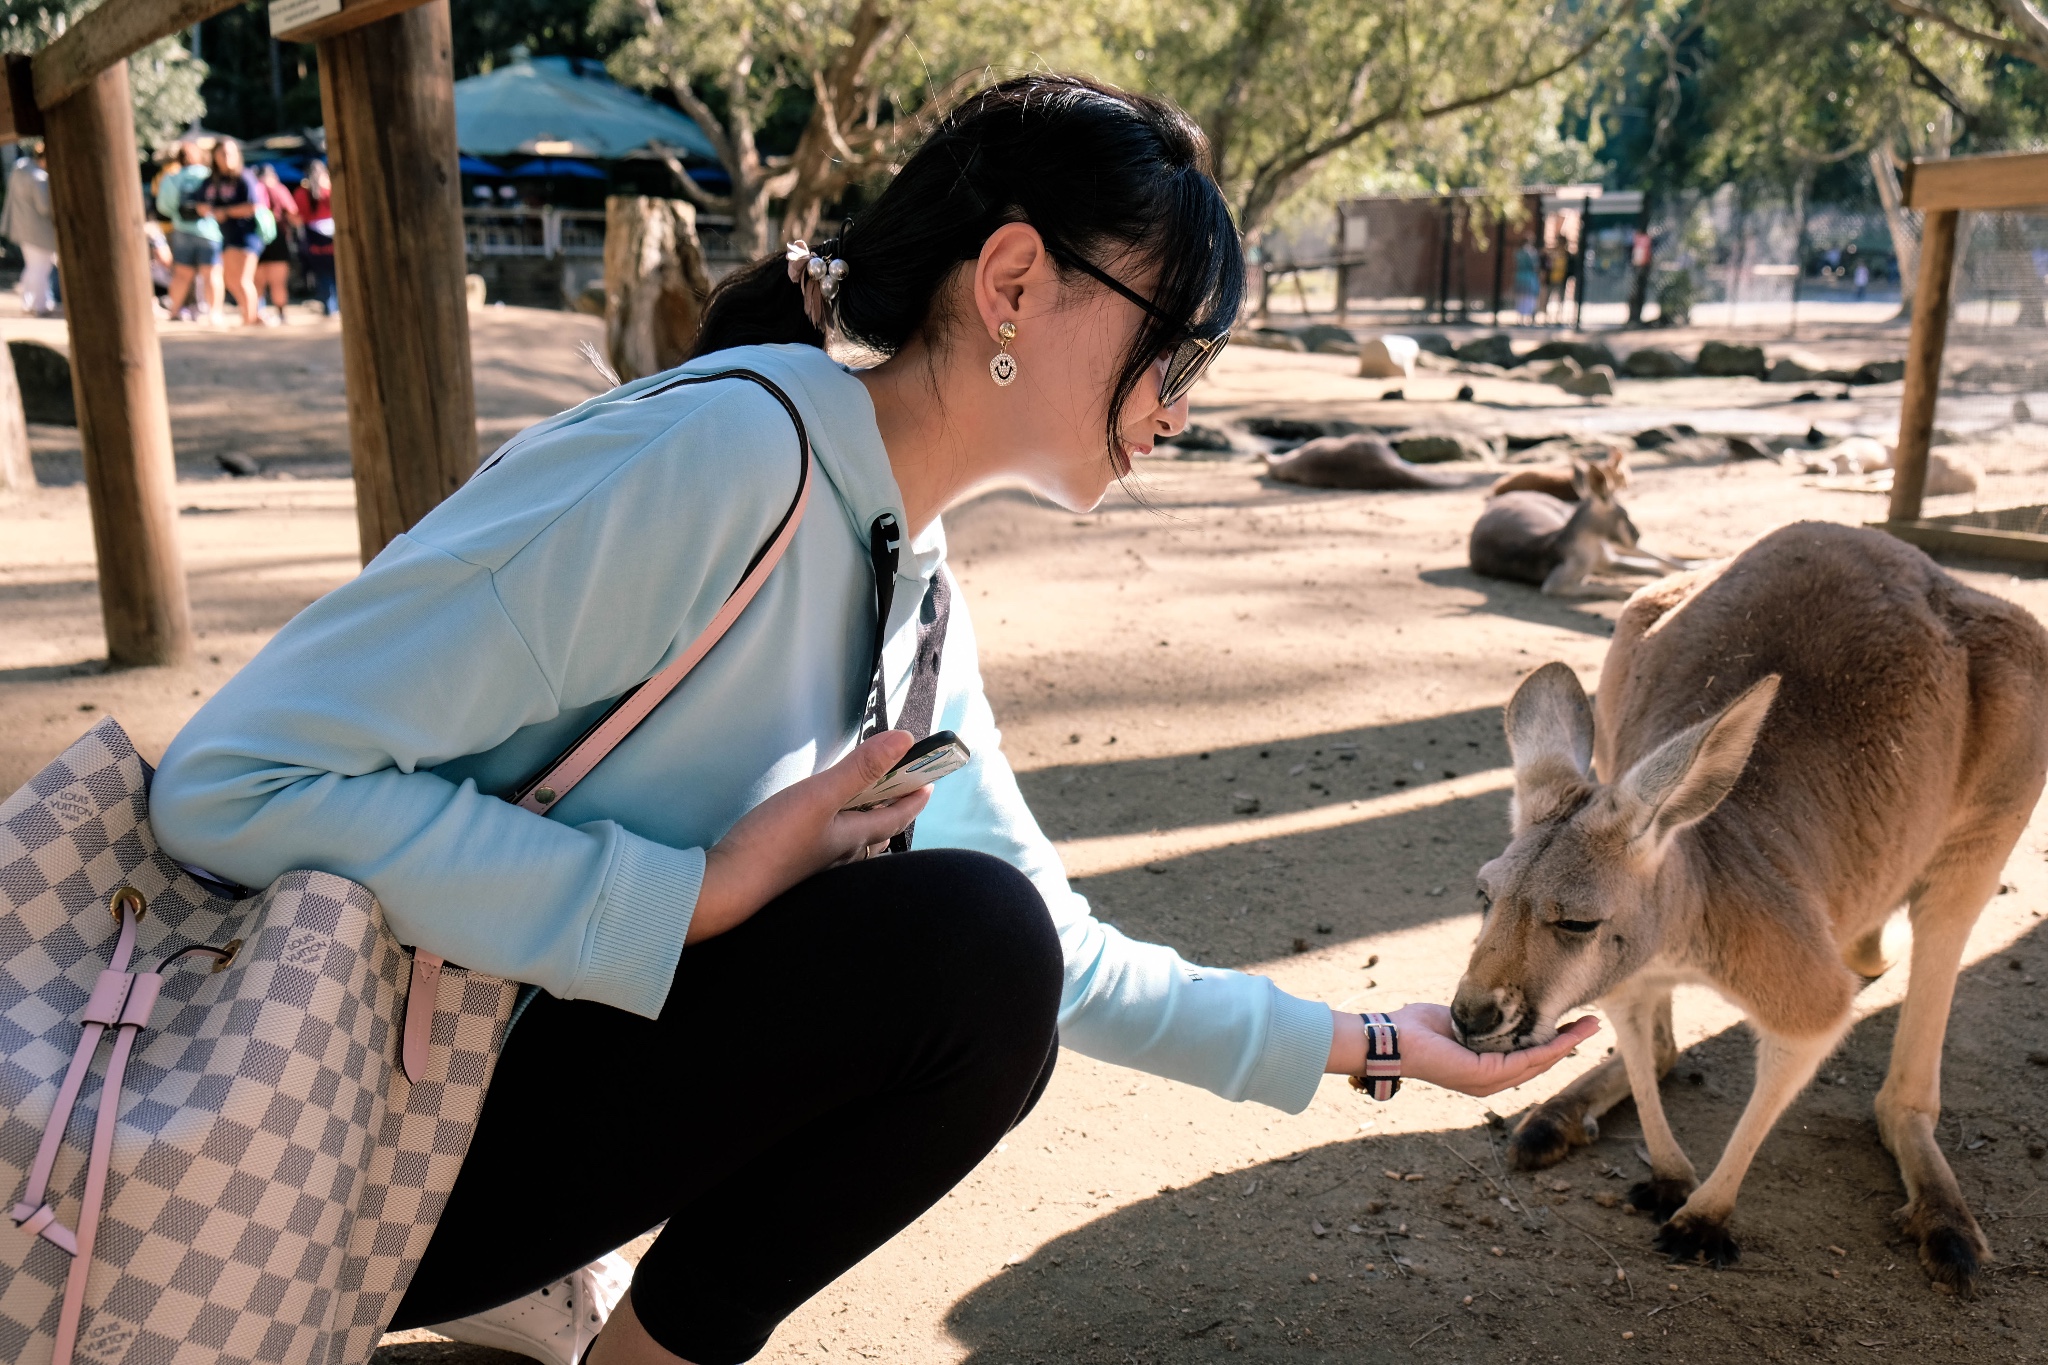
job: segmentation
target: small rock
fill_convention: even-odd
[[[1795,395],[1789,401],[1793,403],[1807,403],[1823,401],[1823,395],[1814,390],[1805,390]]]
[[[1637,433],[1634,439],[1635,448],[1648,450],[1661,449],[1695,432],[1682,431],[1675,425],[1650,428]]]
[[[235,478],[258,476],[262,471],[260,463],[252,457],[243,452],[231,451],[217,455],[216,460],[220,468]]]
[[[1307,940],[1301,937],[1295,937],[1292,942],[1292,952],[1296,954],[1301,954],[1309,951],[1310,946]]]
[[[2048,1052],[2040,1051],[2032,1051],[2027,1054],[2026,1059],[2029,1064],[2040,1067],[2048,1067]]]
[[[1605,1209],[1611,1209],[1617,1207],[1620,1202],[1619,1198],[1611,1192],[1602,1191],[1589,1195],[1597,1205]]]
[[[2016,398],[2013,403],[2011,411],[2011,417],[2014,422],[2031,422],[2033,415],[2030,408],[2023,398]]]
[[[1234,793],[1232,799],[1232,808],[1234,813],[1242,815],[1256,814],[1261,808],[1261,800],[1258,796],[1246,793]]]
[[[1582,397],[1611,396],[1614,392],[1614,373],[1609,366],[1599,365],[1587,370],[1582,374],[1559,385],[1567,393]]]
[[[2048,1155],[2048,1142],[2044,1142],[2038,1139],[2028,1141],[2027,1148],[2028,1157],[2038,1160]]]
[[[1347,328],[1329,324],[1317,324],[1298,329],[1295,334],[1309,352],[1323,354],[1359,354],[1359,344],[1354,334]]]
[[[1244,424],[1247,430],[1255,435],[1275,440],[1305,441],[1331,434],[1330,427],[1321,422],[1280,417],[1251,417]]]
[[[1380,396],[1380,401],[1405,401],[1405,391],[1399,388],[1384,391]]]
[[[1848,383],[1855,385],[1870,385],[1901,381],[1905,376],[1905,360],[1866,361],[1848,376]]]
[[[1542,363],[1567,356],[1583,369],[1602,364],[1618,369],[1620,363],[1611,349],[1603,342],[1590,342],[1563,340],[1553,340],[1541,344],[1520,358],[1519,363],[1525,365]]]
[[[1663,379],[1683,376],[1689,372],[1690,366],[1677,352],[1666,347],[1648,346],[1630,352],[1619,372],[1627,377],[1646,379]]]
[[[1829,437],[1816,425],[1810,425],[1809,429],[1804,438],[1806,443],[1810,447],[1818,447],[1828,443]]]
[[[1419,331],[1408,334],[1420,351],[1444,357],[1452,357],[1455,348],[1449,338],[1443,332]]]
[[[1541,382],[1562,386],[1579,377],[1584,371],[1577,361],[1568,356],[1562,358],[1543,371],[1539,376]]]
[[[1711,340],[1703,343],[1693,366],[1700,375],[1719,377],[1748,377],[1763,378],[1767,372],[1764,350],[1759,346]]]
[[[1733,460],[1776,460],[1776,453],[1760,440],[1751,436],[1730,435],[1725,438],[1729,458]]]
[[[1443,432],[1414,432],[1402,436],[1393,443],[1401,459],[1418,464],[1428,464],[1458,461],[1484,461],[1492,454],[1491,448],[1479,438],[1469,433],[1447,431]]]
[[[1475,390],[1469,383],[1460,387],[1456,394],[1456,401],[1463,402],[1470,402],[1475,400]]]
[[[1307,348],[1300,338],[1290,331],[1271,328],[1254,328],[1242,333],[1233,333],[1233,340],[1241,344],[1262,348],[1306,353]]]
[[[1495,333],[1468,342],[1456,348],[1453,354],[1460,361],[1497,365],[1505,368],[1514,366],[1518,360],[1513,349],[1511,338],[1504,333]]]
[[[1359,376],[1370,378],[1406,378],[1413,372],[1420,347],[1414,338],[1398,334],[1385,334],[1362,343],[1359,352]]]
[[[1175,435],[1165,439],[1165,444],[1171,444],[1186,450],[1228,452],[1234,448],[1229,435],[1219,428],[1191,422]]]
[[[1764,377],[1768,383],[1805,383],[1822,378],[1827,374],[1828,368],[1825,363],[1806,353],[1793,352],[1780,356],[1771,364]]]
[[[70,362],[65,353],[43,344],[25,340],[12,340],[8,345],[27,422],[76,427],[77,423]]]

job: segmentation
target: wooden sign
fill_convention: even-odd
[[[1908,167],[1903,188],[1907,206],[1924,210],[2006,210],[2048,205],[2048,153],[2023,153],[1915,161]]]
[[[281,42],[316,42],[416,7],[425,0],[273,0],[269,7],[269,18],[272,37]]]

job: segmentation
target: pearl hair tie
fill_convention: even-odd
[[[837,238],[822,244],[825,253],[815,252],[803,239],[787,243],[785,255],[789,279],[802,289],[806,316],[821,332],[827,330],[832,308],[842,283],[849,272],[848,263],[829,254],[837,244]]]

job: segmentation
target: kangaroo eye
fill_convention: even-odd
[[[1493,906],[1493,899],[1484,888],[1476,888],[1475,894],[1480,904],[1482,916],[1490,912]]]
[[[1559,920],[1554,922],[1554,926],[1564,932],[1572,934],[1583,935],[1592,933],[1600,927],[1600,922],[1596,921],[1570,920]]]

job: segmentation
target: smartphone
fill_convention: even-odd
[[[865,811],[916,791],[963,767],[972,758],[969,748],[950,730],[938,732],[916,743],[895,766],[841,808],[846,811]]]

